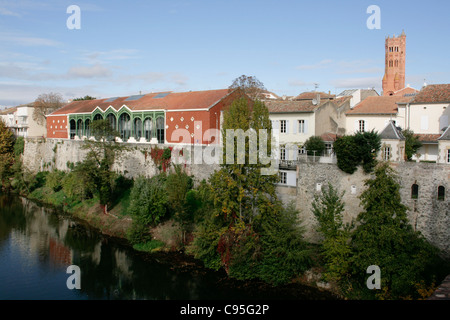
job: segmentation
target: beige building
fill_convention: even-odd
[[[15,107],[3,110],[0,113],[2,119],[5,123],[13,132],[15,136],[30,137],[46,137],[46,129],[45,125],[40,125],[33,119],[33,115],[34,109],[32,102],[31,104],[22,105]]]

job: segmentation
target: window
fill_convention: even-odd
[[[83,135],[83,120],[79,119],[77,122],[77,129],[76,134],[80,139]]]
[[[388,146],[387,146],[383,148],[383,160],[385,161],[389,161],[389,160],[391,156],[391,148]]]
[[[281,146],[280,149],[280,160],[286,160],[286,151],[285,146]]]
[[[76,124],[75,120],[71,119],[73,120],[70,120],[70,139],[74,139],[74,138],[76,134]]]
[[[280,180],[279,183],[282,184],[287,184],[287,173],[285,172],[279,172],[279,176]]]
[[[301,133],[305,133],[305,120],[298,120],[298,132]]]
[[[90,126],[91,122],[90,119],[86,119],[85,124],[85,136],[89,138],[90,136]]]
[[[146,141],[150,141],[152,137],[153,123],[151,118],[146,118],[144,121],[144,134]]]
[[[130,138],[131,134],[131,119],[129,114],[125,113],[123,113],[119,118],[119,131],[121,139],[125,142],[126,141]]]
[[[358,129],[360,132],[364,132],[365,130],[365,121],[363,120],[359,120],[358,123]]]
[[[134,136],[135,140],[139,141],[142,136],[142,120],[140,118],[136,118],[134,121]]]
[[[393,67],[393,62],[391,59],[389,62],[389,67]]]
[[[419,187],[417,184],[413,184],[411,188],[411,198],[414,199],[418,199]]]
[[[439,186],[438,189],[438,197],[437,199],[441,201],[444,201],[445,199],[445,187],[441,186]]]
[[[446,162],[449,163],[450,163],[450,149],[447,149]]]
[[[287,128],[286,124],[286,120],[280,120],[280,133],[286,133],[286,128]]]
[[[399,64],[398,60],[395,60],[395,67],[398,67],[399,65]]]
[[[164,122],[164,118],[162,117],[158,117],[156,120],[156,127],[157,139],[159,144],[164,144],[165,140],[165,133]]]

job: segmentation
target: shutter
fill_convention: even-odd
[[[289,186],[296,186],[296,171],[288,171],[287,174],[286,184]]]
[[[428,116],[422,116],[421,119],[421,130],[428,130]]]
[[[289,131],[289,120],[286,120],[286,132],[288,135]]]
[[[298,120],[294,120],[292,126],[292,133],[295,134],[296,134],[298,129],[299,123],[298,125]]]
[[[355,120],[354,124],[355,126],[355,130],[353,131],[358,132],[359,130],[359,120]]]
[[[308,134],[308,123],[309,121],[308,120],[304,120],[304,134]]]

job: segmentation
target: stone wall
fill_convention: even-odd
[[[415,230],[420,231],[427,240],[442,250],[445,256],[450,257],[450,166],[442,164],[404,162],[402,163],[393,163],[392,167],[396,170],[400,181],[402,202],[408,207],[408,219]],[[319,186],[325,187],[330,183],[341,192],[344,192],[343,201],[345,202],[344,223],[356,218],[362,210],[359,197],[365,188],[364,181],[372,176],[364,174],[361,168],[351,175],[339,170],[335,164],[303,163],[298,165],[298,180],[296,194],[288,189],[281,191],[286,201],[295,201],[297,207],[307,231],[307,237],[314,242],[320,239],[315,229],[317,223],[312,211],[311,204],[316,194],[320,194]],[[411,187],[414,183],[419,186],[419,194],[417,199],[411,199]],[[438,186],[443,186],[445,190],[445,200],[438,200]]]
[[[433,244],[444,251],[445,255],[450,257],[450,165],[426,163],[405,162],[392,164],[400,177],[402,202],[409,208],[408,217],[413,227],[420,232]],[[316,194],[320,194],[320,188],[324,188],[330,183],[340,191],[345,193],[343,199],[345,203],[344,223],[356,218],[362,210],[359,197],[365,188],[364,181],[371,177],[363,173],[361,167],[352,175],[343,172],[334,164],[312,163],[299,163],[297,167],[297,187],[277,187],[278,193],[284,203],[294,202],[299,212],[306,230],[306,235],[309,240],[314,242],[319,240],[319,235],[315,232],[316,220],[311,210],[311,204]],[[83,160],[86,154],[85,150],[81,149],[82,141],[55,139],[26,139],[23,161],[25,167],[34,172],[53,169],[68,170],[68,163],[75,163]],[[153,146],[149,144],[127,144],[128,148],[116,162],[113,169],[129,177],[136,177],[142,175],[150,177],[159,172],[148,153]],[[210,165],[202,164],[185,164],[187,173],[194,176],[196,182],[206,179],[220,166],[214,164]],[[411,199],[411,187],[414,183],[419,186],[419,195],[417,199]],[[443,186],[445,190],[445,200],[438,200],[437,191],[439,186]],[[191,150],[191,159],[195,156]]]
[[[30,138],[25,140],[25,144],[23,160],[24,167],[34,173],[41,171],[48,171],[54,169],[65,171],[69,170],[69,164],[83,161],[87,153],[87,150],[82,149],[83,141],[78,140],[56,139],[34,139]],[[139,176],[143,176],[150,177],[156,175],[159,171],[150,156],[150,149],[157,147],[162,148],[167,146],[145,144],[134,143],[136,144],[127,144],[127,148],[116,160],[112,168],[113,171],[119,172],[130,178],[135,178]],[[196,182],[206,179],[220,166],[216,165],[182,163],[188,174],[193,175]],[[192,147],[190,159],[194,159],[194,150]],[[179,158],[174,156],[175,161]]]

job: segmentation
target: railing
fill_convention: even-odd
[[[296,170],[297,164],[302,163],[326,163],[335,164],[337,161],[336,155],[334,153],[327,150],[321,154],[317,155],[313,153],[312,155],[307,153],[297,155],[297,160],[278,160],[278,164],[280,169],[289,170]]]

